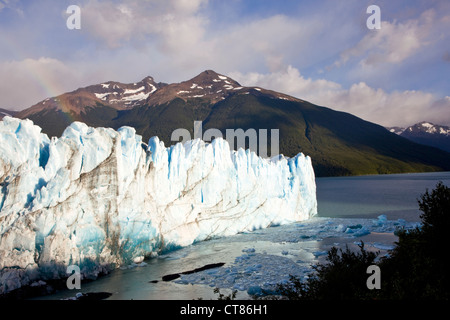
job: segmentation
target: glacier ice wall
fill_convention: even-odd
[[[164,250],[184,246],[213,237],[225,236],[278,224],[283,224],[310,218],[317,213],[315,181],[310,158],[300,154],[293,158],[263,159],[248,150],[230,151],[228,143],[223,138],[206,143],[198,139],[166,148],[155,136],[146,145],[132,127],[123,127],[117,130],[105,128],[92,128],[80,122],[71,123],[60,138],[49,138],[31,121],[5,117],[0,126],[0,294],[41,279],[65,277],[67,265],[79,265],[84,277],[94,277],[99,273],[124,264],[141,261]]]

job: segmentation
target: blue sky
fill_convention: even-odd
[[[255,85],[283,92],[317,104],[352,113],[364,119],[388,126],[406,126],[423,120],[450,126],[450,1],[392,0],[363,1],[359,0],[327,1],[269,0],[130,0],[126,1],[112,0],[44,0],[38,1],[0,0],[0,107],[19,110],[30,106],[48,97],[104,81],[137,82],[149,74],[159,81],[171,83],[189,79],[208,68],[232,77],[244,85]],[[379,5],[381,12],[381,30],[370,30],[366,27],[367,7],[372,4]],[[69,5],[78,5],[81,9],[81,30],[69,30],[66,26],[67,15],[66,10]]]

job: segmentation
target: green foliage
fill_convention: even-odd
[[[279,293],[290,299],[334,299],[338,300],[349,299],[383,299],[396,300],[400,299],[417,300],[449,300],[449,277],[450,265],[447,256],[446,234],[450,228],[450,189],[440,182],[432,192],[427,191],[418,201],[420,210],[424,213],[421,215],[422,225],[410,230],[401,229],[396,233],[399,238],[394,249],[390,251],[388,255],[375,262],[376,254],[366,251],[362,243],[359,253],[353,253],[347,247],[345,252],[334,247],[329,251],[326,264],[319,264],[314,267],[315,273],[304,282],[292,276],[290,283],[279,286]],[[367,275],[366,271],[368,266],[376,263],[381,269],[381,290],[369,290],[366,286]]]
[[[300,300],[333,300],[358,299],[371,297],[372,292],[368,290],[366,285],[367,275],[366,271],[369,266],[374,264],[378,253],[370,252],[364,249],[364,243],[359,244],[360,252],[353,252],[348,247],[344,250],[333,247],[328,253],[327,260],[328,264],[318,264],[313,267],[315,273],[304,282],[295,277],[291,277],[289,285],[281,285],[277,288],[281,295],[285,296],[289,299]]]
[[[424,195],[422,195],[421,200],[418,200],[419,208],[423,213],[420,217],[422,221],[424,234],[429,235],[432,237],[430,241],[437,245],[444,244],[444,238],[448,229],[447,229],[450,224],[450,188],[446,187],[442,182],[439,182],[436,187],[431,193],[427,189]]]
[[[448,231],[450,227],[450,189],[440,182],[431,193],[427,190],[418,201],[420,210],[424,213],[421,215],[422,227],[411,230],[401,230],[398,234],[399,240],[390,257],[381,261],[380,267],[383,271],[382,285],[384,296],[391,299],[449,299],[450,279],[448,273],[450,269],[449,261],[445,253],[449,251],[446,243]]]

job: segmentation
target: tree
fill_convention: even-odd
[[[449,259],[446,255],[447,251],[446,236],[450,227],[450,189],[440,181],[434,190],[425,192],[418,201],[419,209],[423,212],[420,217],[422,222],[422,226],[409,230],[402,230],[398,232],[399,239],[394,249],[390,252],[390,256],[381,260],[380,267],[383,273],[382,281],[383,295],[389,299],[445,299],[449,299],[449,278],[448,273],[450,269]]]
[[[366,271],[368,266],[374,264],[377,254],[366,251],[362,242],[359,253],[351,252],[347,246],[345,251],[334,247],[328,252],[327,264],[318,264],[313,267],[314,273],[304,282],[292,276],[290,283],[279,285],[278,290],[280,294],[290,299],[315,300],[372,299],[449,300],[450,276],[449,278],[450,266],[447,254],[447,234],[450,229],[450,189],[440,181],[434,190],[425,192],[418,201],[419,209],[423,212],[420,217],[422,222],[420,226],[410,230],[402,229],[397,232],[399,239],[394,248],[389,251],[389,255],[382,258],[376,263],[381,269],[381,290],[369,290],[366,286],[367,275]]]
[[[297,278],[291,276],[289,284],[279,285],[278,290],[281,295],[293,300],[334,300],[357,299],[366,299],[370,298],[375,294],[366,287],[366,281],[368,276],[366,272],[368,266],[373,265],[378,253],[368,251],[364,249],[364,243],[359,244],[360,252],[353,252],[348,247],[344,250],[332,247],[328,253],[326,264],[318,264],[313,266],[314,272],[304,283]]]

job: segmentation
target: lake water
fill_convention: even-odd
[[[39,299],[64,299],[73,297],[79,292],[109,292],[113,294],[109,299],[161,300],[165,299],[186,300],[202,298],[207,299],[217,299],[214,288],[221,288],[221,292],[227,294],[233,290],[238,290],[237,299],[249,299],[249,293],[271,292],[276,284],[287,280],[290,274],[305,278],[311,271],[311,265],[324,261],[327,251],[333,246],[342,247],[346,245],[355,250],[362,239],[367,250],[380,251],[380,257],[391,249],[396,238],[393,233],[397,227],[413,227],[420,221],[417,200],[427,189],[433,189],[440,180],[446,185],[450,185],[450,172],[439,173],[406,174],[329,178],[317,178],[318,216],[310,220],[288,225],[259,230],[230,237],[201,242],[160,256],[146,261],[142,264],[123,267],[93,282],[82,284],[81,290],[67,290]],[[196,269],[211,263],[224,263],[224,266],[187,275],[168,282],[162,280],[162,276]]]
[[[359,217],[374,218],[381,214],[387,215],[387,218],[395,220],[400,218],[409,221],[418,221],[420,213],[418,207],[417,200],[427,189],[432,190],[440,180],[449,187],[450,183],[450,172],[441,172],[439,173],[398,174],[349,177],[327,178],[316,178],[317,187],[318,211],[319,216],[326,217],[333,217],[350,218]]]

